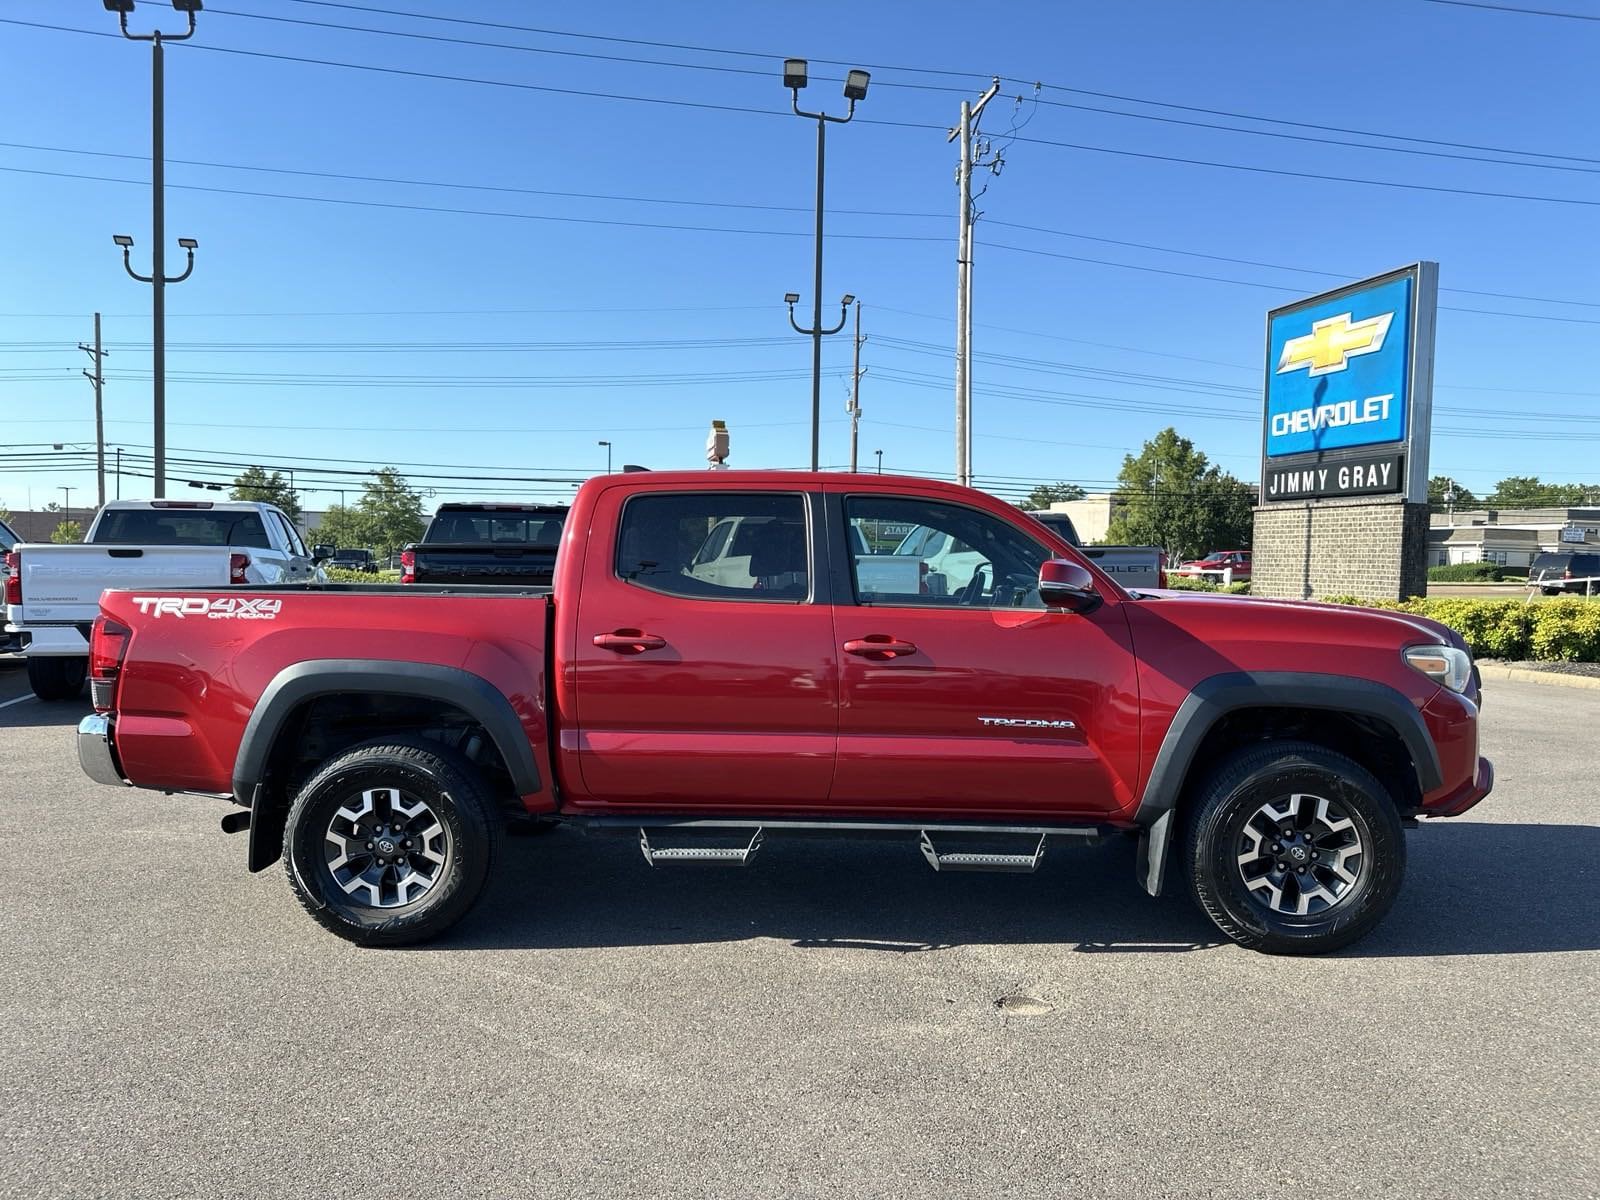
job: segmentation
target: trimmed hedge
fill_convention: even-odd
[[[1200,577],[1169,574],[1167,586],[1170,590],[1207,592],[1211,593],[1222,592],[1232,595],[1250,595],[1250,581],[1235,582],[1224,587],[1213,581]]]
[[[330,582],[345,583],[376,583],[381,581],[380,576],[350,568],[333,566],[329,565],[323,568]]]
[[[1446,598],[1417,598],[1403,602],[1362,600],[1349,596],[1326,597],[1328,602],[1406,612],[1434,619],[1460,633],[1475,657],[1511,660],[1600,662],[1600,602],[1573,597],[1532,604],[1517,600],[1485,600]]]
[[[1471,562],[1430,567],[1427,572],[1429,582],[1498,582],[1508,578],[1525,578],[1527,571],[1484,562]]]

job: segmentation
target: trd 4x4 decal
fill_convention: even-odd
[[[204,617],[211,619],[238,619],[267,620],[275,619],[281,610],[283,600],[274,598],[231,597],[212,599],[201,597],[134,597],[133,602],[139,607],[142,614],[155,617],[170,616],[179,618]]]

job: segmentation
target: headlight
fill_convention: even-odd
[[[1472,676],[1472,658],[1466,651],[1450,646],[1413,646],[1404,650],[1403,655],[1408,665],[1442,685],[1457,693],[1463,692],[1469,684]]]

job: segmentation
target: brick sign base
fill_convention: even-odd
[[[1426,594],[1427,540],[1430,519],[1426,505],[1391,499],[1347,498],[1264,505],[1255,509],[1251,594],[1276,598],[1313,599],[1336,595],[1352,595],[1365,599],[1402,599]]]

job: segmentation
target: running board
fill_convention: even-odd
[[[986,851],[955,851],[940,853],[936,848],[926,829],[920,833],[920,846],[922,854],[935,871],[974,871],[1030,873],[1036,870],[1044,854],[1049,835],[1041,834],[1033,851],[1025,853],[1001,853]]]
[[[700,861],[725,862],[741,865],[747,864],[763,843],[764,831],[756,827],[746,846],[683,846],[663,847],[653,846],[649,839],[649,828],[639,827],[639,843],[641,852],[647,864],[653,867],[662,863]]]

